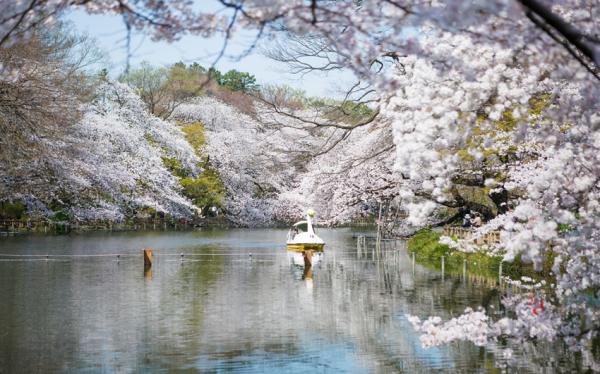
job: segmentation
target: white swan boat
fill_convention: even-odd
[[[306,220],[300,221],[294,224],[290,229],[288,233],[287,244],[288,253],[292,259],[293,263],[297,265],[305,265],[304,258],[305,252],[311,251],[312,257],[312,264],[319,262],[323,254],[325,243],[315,232],[312,220],[316,213],[313,210],[309,209],[306,216]]]

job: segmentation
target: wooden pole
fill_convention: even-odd
[[[442,279],[444,279],[445,273],[445,258],[443,255],[441,258],[441,267],[442,275]]]
[[[313,279],[313,275],[312,266],[306,264],[303,273],[303,275],[302,279],[305,280],[311,280]]]
[[[499,265],[499,285],[502,285],[502,271],[503,273],[502,260]]]
[[[381,243],[381,233],[382,235],[381,229],[382,211],[383,207],[381,201],[379,204],[379,212],[377,230],[376,247],[376,251],[378,254],[378,256],[381,249],[380,247]]]
[[[305,267],[309,267],[312,266],[312,251],[310,250],[305,250],[307,251],[303,251],[303,256]]]
[[[148,248],[144,249],[143,248],[144,262],[144,267],[146,268],[150,268],[152,265],[153,257],[153,253],[152,249]]]

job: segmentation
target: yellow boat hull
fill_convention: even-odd
[[[302,252],[307,250],[311,250],[317,252],[323,252],[324,248],[324,244],[323,243],[317,244],[303,243],[305,244],[287,244],[287,250],[291,251]]]

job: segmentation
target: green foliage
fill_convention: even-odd
[[[349,101],[344,101],[339,104],[339,108],[338,110],[341,118],[346,120],[344,121],[353,124],[360,123],[360,122],[373,116],[373,110],[365,104],[361,103],[357,103]]]
[[[70,217],[69,214],[62,210],[61,210],[54,212],[54,213],[50,218],[51,221],[59,222],[70,221]]]
[[[499,275],[499,266],[501,261],[503,265],[503,275],[516,279],[522,276],[527,276],[536,279],[550,278],[551,270],[555,257],[552,251],[548,252],[541,272],[535,271],[532,265],[522,263],[521,258],[517,257],[511,262],[503,262],[501,256],[490,256],[483,252],[467,253],[456,251],[444,244],[439,243],[440,233],[427,229],[423,229],[418,232],[407,241],[407,249],[409,254],[415,252],[416,256],[416,261],[424,266],[438,270],[441,270],[441,256],[445,256],[445,271],[449,273],[458,275],[462,274],[463,264],[466,259],[467,263],[467,271],[471,274],[484,277],[498,279]]]
[[[547,93],[542,93],[532,97],[529,101],[529,114],[537,116],[541,114],[543,110],[547,108],[551,102],[551,94]]]
[[[206,80],[206,72],[204,68],[197,64],[193,64],[188,67],[184,63],[179,62],[167,68],[161,67],[155,67],[144,61],[140,66],[121,76],[120,80],[125,83],[134,88],[144,102],[147,106],[150,112],[160,117],[167,118],[177,106],[186,100],[194,96],[201,94],[202,85]]]
[[[222,73],[218,70],[214,68],[210,68],[207,73],[209,79],[214,81],[218,83],[219,84],[221,84],[222,78]]]
[[[228,88],[233,91],[251,92],[256,91],[258,87],[255,76],[246,72],[240,72],[233,69],[222,75],[218,81],[220,85],[224,86]]]
[[[188,98],[199,95],[201,92],[201,88],[206,79],[205,74],[205,69],[198,64],[187,66],[180,62],[170,66],[167,75],[167,79],[165,83],[165,89],[168,95],[169,100],[173,100],[175,102],[181,102]]]
[[[572,225],[563,223],[559,223],[557,229],[559,233],[567,233],[574,230],[574,228]]]
[[[201,207],[216,206],[220,207],[223,205],[225,194],[225,190],[222,182],[217,172],[212,169],[205,169],[201,175],[195,178],[189,177],[181,179],[181,184],[184,190],[184,194],[191,199],[196,206]]]
[[[189,171],[183,167],[182,162],[178,159],[174,157],[169,157],[164,156],[162,159],[163,163],[165,166],[172,174],[177,176],[181,178],[187,177],[189,175]]]
[[[194,97],[208,94],[214,96],[247,114],[251,114],[254,108],[252,100],[248,94],[256,92],[259,88],[255,76],[249,73],[231,70],[224,74],[215,68],[206,69],[196,62],[188,65],[182,62],[175,63],[169,67],[155,67],[145,62],[138,67],[121,76],[120,80],[134,88],[146,105],[151,113],[162,118],[168,118],[179,105]]]
[[[488,129],[484,129],[479,126],[475,126],[472,130],[472,133],[467,142],[467,148],[458,150],[457,153],[464,161],[470,162],[474,160],[473,156],[468,153],[467,149],[477,149],[484,154],[485,160],[492,159],[497,160],[499,155],[497,151],[486,149],[483,145],[483,140],[487,137],[495,138],[505,136],[515,130],[518,120],[514,118],[512,109],[507,109],[502,114],[500,119],[493,121],[493,126]],[[541,93],[536,95],[530,100],[526,109],[529,115],[534,116],[540,115],[551,103],[551,95],[546,93]],[[478,124],[483,123],[487,118],[485,114],[480,114],[477,119]],[[509,152],[515,152],[517,149],[509,149]]]
[[[157,210],[153,207],[151,207],[147,206],[142,208],[137,211],[138,215],[147,216],[149,217],[154,216],[157,214]]]
[[[438,270],[441,269],[441,257],[445,256],[445,271],[451,274],[462,274],[464,260],[467,260],[467,269],[469,273],[474,275],[497,279],[499,275],[499,266],[501,261],[501,257],[492,257],[480,252],[474,253],[466,253],[453,250],[446,245],[439,243],[440,234],[429,229],[425,229],[418,232],[408,240],[407,247],[409,253],[416,252],[416,261],[425,266]],[[513,277],[520,277],[520,265],[515,263],[505,263],[503,265],[503,274]]]
[[[195,205],[201,208],[212,206],[222,207],[225,196],[225,188],[221,179],[217,171],[211,166],[208,155],[205,154],[206,138],[203,125],[200,121],[182,125],[182,130],[185,134],[187,140],[194,149],[197,155],[202,161],[203,173],[197,177],[186,176],[181,179],[181,184],[184,190],[184,195],[191,199]]]
[[[343,101],[326,98],[311,97],[313,98],[306,98],[305,106],[315,108],[323,112],[324,116],[328,119],[343,122],[350,124],[357,124],[373,116],[374,112],[369,106],[363,103],[358,103],[351,101]]]
[[[26,209],[25,205],[19,201],[14,202],[4,201],[0,203],[0,217],[11,219],[19,219],[23,217],[25,213]]]
[[[511,110],[505,110],[502,114],[501,118],[495,122],[495,126],[498,131],[507,132],[513,131],[516,127],[518,121],[514,118],[513,113]]]
[[[190,64],[188,68],[190,70],[196,72],[200,74],[204,74],[208,71],[205,68],[196,62]],[[186,65],[181,62],[178,64],[182,64],[184,66]]]
[[[421,257],[439,258],[442,256],[446,256],[450,253],[451,249],[446,245],[439,243],[440,234],[429,229],[424,229],[419,231],[408,240],[407,247],[409,252],[415,252]]]
[[[195,122],[183,125],[182,126],[182,130],[185,134],[187,140],[194,149],[196,153],[196,155],[202,159],[205,164],[207,159],[203,153],[206,142],[206,140],[203,123],[199,122]]]

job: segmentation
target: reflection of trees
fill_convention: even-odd
[[[294,346],[293,352],[313,351],[307,342],[322,341],[324,346],[351,342],[357,358],[374,369],[385,371],[411,367],[419,369],[417,356],[426,361],[423,368],[455,360],[468,367],[481,367],[476,347],[465,343],[426,352],[422,350],[416,334],[403,318],[404,313],[427,315],[432,312],[447,317],[463,311],[465,307],[483,299],[487,290],[479,287],[457,286],[452,278],[443,282],[437,274],[420,269],[413,281],[411,265],[405,260],[400,266],[392,266],[382,263],[356,261],[356,254],[338,253],[333,264],[332,251],[336,249],[329,249],[324,262],[314,268],[314,289],[307,288],[301,280],[302,269],[288,269],[285,257],[277,258],[273,262],[245,264],[226,271],[220,282],[216,284],[206,307],[212,311],[205,315],[203,341],[204,350],[226,352],[233,357],[237,351],[242,357],[255,352],[265,352],[267,344]],[[232,337],[213,342],[217,336]],[[338,243],[338,249],[344,248]]]
[[[279,364],[301,359],[306,366],[327,364],[336,370],[336,360],[353,360],[357,371],[394,372],[428,371],[435,368],[456,370],[490,370],[495,365],[504,343],[483,350],[465,342],[426,350],[421,348],[418,335],[404,317],[405,313],[422,316],[438,315],[446,319],[461,313],[465,307],[486,304],[497,307],[499,295],[493,289],[452,276],[441,277],[439,273],[417,266],[413,277],[411,260],[403,254],[397,263],[357,259],[355,252],[345,252],[355,246],[344,231],[323,231],[328,246],[323,261],[314,267],[312,289],[303,278],[303,269],[291,266],[286,256],[258,256],[260,250],[254,248],[252,261],[246,256],[196,257],[180,265],[178,257],[155,257],[152,279],[144,278],[142,259],[115,261],[103,259],[65,263],[30,264],[19,267],[0,263],[0,296],[10,303],[0,303],[0,327],[10,326],[7,333],[0,329],[0,370],[34,372],[96,367],[101,363],[100,371],[130,370],[149,371],[193,368],[210,370],[228,365],[242,367],[261,361]],[[527,343],[513,348],[516,364],[525,371],[542,371],[550,366],[573,367],[577,361],[556,345]],[[231,232],[225,243],[253,242],[244,231],[242,238]],[[343,347],[349,356],[324,355],[323,351],[335,352],[336,347]],[[232,254],[247,247],[242,246],[226,252]],[[208,234],[221,244],[222,237]]]
[[[95,287],[85,283],[84,274],[78,274],[74,277],[73,288],[90,291],[92,288],[92,294],[76,296],[75,300],[85,298],[90,305],[83,306],[84,310],[73,322],[73,330],[80,335],[79,347],[84,351],[80,353],[78,366],[87,367],[99,359],[88,353],[101,350],[115,353],[108,363],[109,367],[133,367],[150,370],[180,367],[193,364],[195,355],[201,348],[196,338],[202,332],[204,316],[204,301],[208,294],[211,286],[222,271],[223,257],[216,257],[205,261],[187,262],[181,265],[178,260],[171,262],[168,257],[157,257],[152,268],[154,278],[148,279],[143,277],[140,270],[143,264],[134,262],[125,262],[119,265],[119,269],[105,278],[106,282],[102,282]],[[83,305],[72,305],[71,309],[79,309]],[[88,340],[88,336],[99,336],[96,340]],[[92,274],[98,271],[97,267],[89,270]],[[117,287],[113,291],[108,288]]]
[[[209,261],[187,262],[182,266],[177,262],[168,262],[166,257],[155,258],[152,280],[144,277],[141,259],[122,259],[119,264],[109,258],[74,260],[70,262],[29,263],[19,266],[0,262],[0,297],[7,302],[0,303],[0,372],[55,372],[70,369],[96,368],[101,371],[172,369],[193,364],[196,355],[201,349],[196,338],[202,332],[204,317],[204,302],[212,285],[221,274],[223,266],[223,257],[216,256]]]
[[[356,359],[373,371],[424,371],[434,368],[461,368],[467,370],[492,370],[501,356],[501,345],[483,349],[466,342],[455,343],[441,348],[422,349],[417,334],[404,318],[405,313],[423,316],[438,315],[446,319],[462,313],[467,306],[487,305],[499,309],[499,292],[481,283],[466,281],[459,277],[447,276],[443,279],[440,274],[417,266],[414,278],[410,261],[405,254],[397,266],[383,262],[357,261],[355,253],[341,252],[347,248],[354,248],[352,242],[331,243],[330,238],[324,261],[314,269],[314,288],[307,288],[302,278],[302,268],[289,267],[284,256],[271,261],[241,264],[227,264],[228,269],[212,291],[205,307],[212,312],[205,315],[202,343],[204,352],[222,352],[223,356],[214,365],[236,362],[262,352],[273,351],[281,354],[318,356],[318,349],[326,350],[329,346],[341,343],[351,345]],[[517,366],[536,371],[521,352],[530,352],[531,342],[521,347],[514,347]],[[555,355],[554,348],[540,346],[537,358]],[[333,262],[333,251],[338,251]],[[544,365],[541,359],[539,368]],[[312,345],[319,342],[316,348]]]

